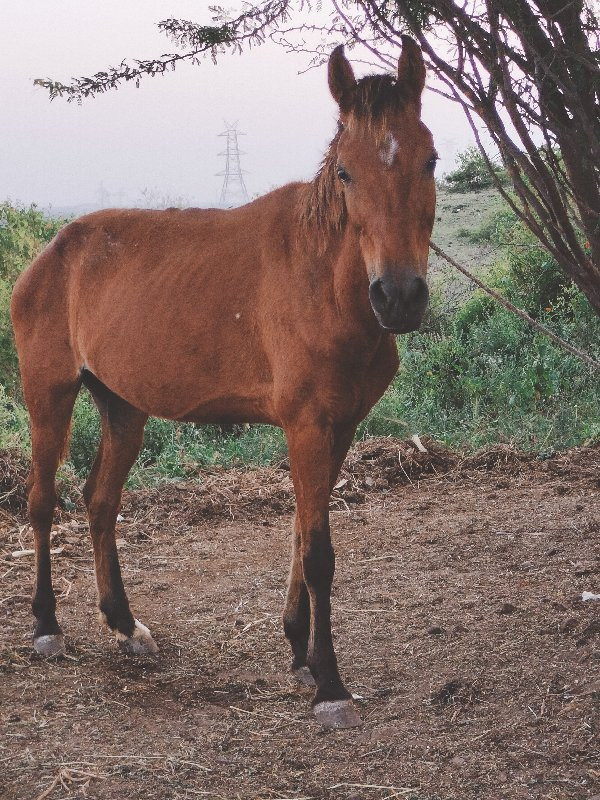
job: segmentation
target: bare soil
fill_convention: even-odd
[[[288,563],[291,491],[286,465],[254,472],[217,472],[195,482],[126,494],[117,533],[125,580],[135,614],[151,628],[161,654],[138,659],[122,654],[96,619],[92,557],[83,513],[59,512],[54,530],[54,578],[68,650],[66,658],[45,660],[32,653],[29,599],[32,577],[31,535],[17,501],[23,472],[14,467],[15,485],[4,482],[0,515],[0,796],[5,800],[217,798],[249,800],[305,799],[518,800],[578,800],[600,796],[600,600],[581,601],[582,591],[600,593],[600,448],[583,448],[540,462],[499,447],[465,460],[426,441],[426,455],[406,443],[385,440],[358,446],[348,461],[331,506],[338,565],[333,599],[335,635],[341,671],[362,710],[364,727],[342,732],[322,732],[310,714],[311,691],[297,686],[288,675],[289,654],[280,623]],[[12,472],[0,463],[0,476]]]

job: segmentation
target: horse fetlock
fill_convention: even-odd
[[[158,647],[153,639],[149,629],[135,618],[133,633],[129,636],[122,633],[118,630],[115,631],[116,639],[120,649],[127,653],[135,655],[154,654],[158,653]]]
[[[299,644],[305,655],[307,649],[309,633],[309,626],[308,609],[306,615],[301,615],[298,613],[284,615],[283,622],[284,633],[286,637],[291,643],[295,654],[296,650],[296,643],[301,643]]]
[[[45,595],[37,591],[32,601],[31,607],[34,616],[38,622],[37,623],[35,635],[60,633],[61,631],[55,616],[56,606],[56,600],[53,590]]]
[[[99,620],[101,624],[105,624],[113,631],[120,630],[124,635],[129,636],[133,635],[135,625],[135,621],[126,599],[122,601],[102,599],[99,603]]]

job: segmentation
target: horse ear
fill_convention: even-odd
[[[398,64],[398,83],[404,95],[416,105],[419,112],[421,107],[421,95],[425,85],[426,71],[421,49],[415,40],[411,37],[406,35],[402,35],[402,50]]]
[[[341,112],[348,112],[351,108],[353,91],[356,85],[356,80],[351,66],[344,54],[344,49],[343,45],[339,45],[333,51],[330,56],[328,64],[328,82],[331,94],[337,103]]]

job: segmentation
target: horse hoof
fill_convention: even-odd
[[[323,701],[316,704],[313,708],[314,715],[321,726],[327,729],[344,729],[361,726],[363,724],[360,716],[350,699],[345,700],[327,701]]]
[[[33,643],[35,652],[45,657],[57,656],[64,655],[66,651],[65,649],[64,636],[61,634],[54,634],[50,635],[44,635],[34,638]]]
[[[292,670],[292,673],[296,681],[300,684],[304,686],[310,687],[314,687],[316,684],[315,680],[308,666],[304,665],[299,667]]]
[[[151,635],[150,630],[135,618],[135,626],[133,634],[129,637],[117,630],[116,635],[117,641],[120,649],[129,654],[136,655],[157,654],[158,648]]]

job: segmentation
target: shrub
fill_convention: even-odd
[[[374,411],[362,429],[363,433],[400,433],[399,421],[404,432],[427,433],[452,446],[476,447],[495,441],[510,441],[525,449],[543,453],[594,440],[600,435],[600,386],[595,372],[478,290],[451,316],[446,333],[441,336],[421,331],[401,340],[401,368],[392,388]],[[563,279],[562,274],[544,251],[526,246],[509,248],[502,264],[497,265],[487,280],[561,336],[596,357],[600,357],[600,320],[583,294]],[[512,231],[515,238],[527,244],[527,237],[523,231]],[[391,397],[395,408],[389,409]]]
[[[23,270],[56,234],[67,220],[49,218],[34,205],[27,207],[14,207],[9,202],[0,203],[0,277],[12,284]]]
[[[483,189],[493,187],[495,184],[485,160],[478,147],[472,146],[457,155],[456,159],[457,165],[456,169],[444,176],[442,180],[442,186],[453,193],[477,191]],[[503,184],[507,183],[508,179],[505,171],[497,162],[491,160],[492,168]]]
[[[12,399],[7,393],[4,387],[0,383],[0,450],[16,448],[16,449],[28,451],[29,445],[29,438],[28,417],[26,409],[18,402]]]
[[[15,349],[10,316],[10,297],[14,283],[22,271],[54,236],[65,223],[64,219],[52,219],[47,217],[33,205],[29,207],[15,207],[6,202],[0,204],[0,382],[13,396],[18,397],[20,392],[20,384],[17,355]]]

